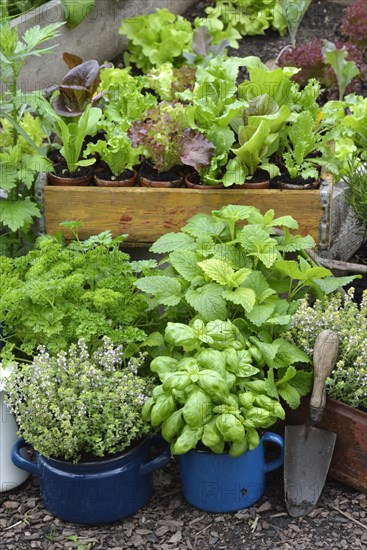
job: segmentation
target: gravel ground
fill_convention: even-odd
[[[316,508],[307,517],[295,519],[288,516],[284,503],[282,474],[281,470],[268,475],[265,496],[254,506],[236,513],[226,514],[210,514],[196,509],[186,503],[182,494],[177,465],[173,462],[154,477],[155,488],[153,497],[147,505],[132,517],[113,524],[91,527],[67,523],[55,518],[44,509],[40,496],[38,479],[32,477],[21,487],[11,492],[0,494],[0,550],[26,550],[33,549],[120,550],[139,548],[147,550],[206,550],[213,547],[217,550],[315,550],[319,549],[338,550],[358,550],[367,548],[367,496],[334,481],[328,479]]]

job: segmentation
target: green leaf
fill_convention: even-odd
[[[150,250],[156,254],[160,254],[174,252],[178,250],[195,250],[196,246],[193,238],[186,234],[181,232],[176,233],[167,233],[159,238],[151,247]]]
[[[225,262],[218,259],[213,258],[198,263],[198,264],[204,272],[207,275],[214,281],[221,285],[230,285],[234,274],[234,270]]]
[[[289,383],[297,390],[301,397],[308,394],[312,388],[313,376],[312,372],[301,371],[297,371],[297,374],[291,379]]]
[[[195,389],[188,398],[183,408],[183,416],[187,424],[192,428],[198,428],[202,427],[211,419],[212,415],[212,410],[213,406],[212,401],[208,395],[203,391],[199,389]]]
[[[171,346],[181,346],[187,349],[194,349],[200,343],[193,329],[185,324],[168,322],[165,331],[165,339],[167,343]]]
[[[144,346],[147,347],[159,347],[164,345],[164,338],[162,334],[158,332],[154,332],[150,334],[149,334],[145,340],[144,341]]]
[[[236,223],[241,220],[248,220],[253,213],[256,209],[252,206],[231,205],[227,205],[220,210],[216,210],[212,211],[212,215],[216,218],[230,222]]]
[[[299,226],[297,221],[291,216],[282,216],[272,220],[271,224],[272,226],[281,227],[285,227],[293,229],[298,229]]]
[[[263,343],[265,342],[256,341],[256,345],[260,350],[267,365],[271,367],[273,367],[273,363],[274,359],[278,352],[279,350],[280,344],[281,343],[277,340],[270,343]]]
[[[191,251],[186,250],[184,254],[182,251],[172,252],[169,256],[170,263],[176,270],[186,281],[190,282],[196,277],[202,275],[202,272],[198,266],[197,257],[195,253]]]
[[[204,426],[202,438],[202,443],[207,447],[211,449],[215,447],[221,443],[222,437],[216,426],[216,421],[214,418],[212,421]]]
[[[167,375],[164,380],[163,385],[163,389],[166,393],[173,389],[182,390],[186,388],[187,386],[191,384],[191,379],[188,373],[184,371],[178,371]]]
[[[275,307],[275,303],[264,303],[266,304],[254,305],[253,309],[249,312],[247,316],[250,321],[254,324],[259,327],[267,321],[274,311]]]
[[[250,288],[255,292],[257,300],[260,303],[264,301],[269,297],[277,293],[271,288],[267,282],[263,274],[259,271],[253,271],[249,276],[246,281],[244,286],[247,288]]]
[[[269,325],[288,325],[291,321],[292,318],[291,315],[276,315],[276,316],[269,318],[266,320],[266,324]]]
[[[284,252],[294,252],[304,250],[308,248],[310,249],[314,248],[315,244],[314,239],[310,236],[302,237],[301,235],[297,235],[293,236],[291,234],[288,238],[284,237],[278,237],[278,249]]]
[[[154,296],[159,303],[168,306],[174,306],[180,303],[182,295],[180,283],[173,278],[166,276],[154,276],[150,277],[144,277],[135,282],[135,285],[142,291]]]
[[[62,0],[65,10],[66,18],[68,23],[68,27],[73,28],[77,26],[82,22],[92,9],[95,4],[95,0]]]
[[[189,305],[195,309],[203,318],[206,321],[213,321],[217,319],[224,320],[227,316],[227,310],[226,303],[222,295],[223,292],[221,287],[214,283],[210,283],[196,289],[190,288],[186,291],[185,297]]]
[[[237,457],[241,455],[248,450],[249,447],[248,438],[245,436],[243,440],[234,442],[232,443],[228,454],[233,457]]]
[[[277,260],[274,264],[274,268],[278,270],[285,275],[289,277],[293,280],[303,280],[304,278],[303,274],[301,271],[297,262],[293,260]]]
[[[240,287],[234,290],[225,290],[222,295],[225,299],[237,305],[241,305],[247,313],[251,312],[255,304],[256,296],[253,290],[249,288]]]
[[[294,387],[289,383],[287,382],[278,387],[278,391],[280,395],[292,409],[295,409],[299,407],[300,403],[300,395],[295,387]]]
[[[167,375],[168,375],[176,369],[178,363],[177,359],[172,358],[167,356],[160,356],[153,359],[150,365],[150,370],[155,373],[159,376],[160,380],[164,380]]]
[[[282,338],[278,338],[273,342],[278,346],[278,350],[273,362],[273,367],[278,369],[279,368],[284,368],[295,363],[305,363],[307,364],[311,362],[311,358],[302,350],[290,342]]]
[[[176,410],[175,402],[172,396],[166,395],[161,395],[157,400],[154,406],[152,407],[150,417],[150,421],[153,427],[157,426],[163,422],[167,418]]]
[[[177,434],[181,431],[185,424],[184,422],[182,409],[179,409],[171,414],[170,416],[163,421],[161,428],[162,436],[166,441],[171,442]]]
[[[182,229],[182,231],[196,238],[203,237],[204,235],[214,237],[219,237],[226,229],[226,224],[223,222],[214,219],[212,216],[204,214],[197,214],[191,218],[188,222]]]
[[[313,282],[324,294],[329,294],[350,283],[357,278],[361,278],[360,276],[352,275],[353,276],[337,277],[330,277],[322,279],[314,279]]]
[[[25,226],[32,223],[34,217],[40,218],[41,214],[37,204],[29,200],[18,200],[14,202],[4,199],[0,199],[0,220],[5,226],[9,227],[11,231],[15,232]]]
[[[222,375],[214,370],[208,369],[203,369],[200,373],[197,383],[201,389],[205,392],[215,401],[221,402],[229,395],[229,391],[226,382]]]
[[[216,425],[219,431],[223,437],[225,441],[242,441],[245,436],[245,430],[243,425],[240,420],[231,414],[222,414],[216,418]]]
[[[183,431],[174,444],[171,449],[173,453],[177,455],[184,454],[195,448],[203,433],[203,428],[192,428],[187,425],[183,429]]]

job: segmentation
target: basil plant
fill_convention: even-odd
[[[311,387],[312,373],[296,369],[294,365],[298,363],[309,363],[310,359],[304,352],[283,338],[279,338],[270,343],[261,342],[257,337],[246,338],[236,325],[229,321],[216,320],[206,323],[196,318],[190,325],[168,322],[165,332],[165,345],[170,355],[156,357],[151,363],[151,369],[158,377],[161,383],[154,387],[152,395],[144,405],[143,418],[150,421],[152,426],[161,428],[163,438],[171,444],[171,452],[178,455],[188,452],[199,445],[215,453],[222,453],[228,450],[229,454],[235,457],[258,446],[262,429],[267,429],[279,420],[285,418],[285,412],[281,403],[281,397],[294,409],[299,405],[300,397],[307,394]]]

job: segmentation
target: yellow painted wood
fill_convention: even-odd
[[[311,234],[317,242],[318,238],[319,223],[323,213],[320,203],[320,195],[318,190],[250,190],[239,189],[215,190],[167,189],[117,188],[73,187],[45,186],[45,212],[47,232],[52,234],[61,230],[60,222],[68,220],[80,220],[84,223],[79,236],[83,239],[109,229],[116,236],[126,232],[129,236],[126,243],[143,246],[153,242],[162,234],[172,231],[178,231],[192,215],[199,213],[208,213],[227,204],[255,205],[263,213],[272,208],[274,208],[276,216],[291,215],[298,220],[301,234]],[[67,230],[63,230],[66,236],[70,236]]]

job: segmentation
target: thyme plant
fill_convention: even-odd
[[[310,356],[313,352],[314,344],[319,333],[325,329],[331,329],[338,333],[339,339],[339,351],[336,365],[331,376],[327,381],[327,391],[329,396],[353,407],[362,407],[367,408],[367,291],[364,292],[360,307],[353,300],[354,291],[350,288],[343,301],[341,293],[317,300],[312,308],[309,304],[307,298],[303,299],[298,310],[293,316],[292,325],[286,336]]]
[[[41,455],[77,462],[88,454],[98,457],[122,451],[149,432],[149,425],[142,419],[141,410],[149,395],[149,380],[140,377],[137,370],[142,366],[144,359],[143,355],[129,359],[123,367],[124,353],[123,345],[114,347],[109,338],[105,337],[101,348],[92,354],[88,350],[86,342],[82,339],[56,355],[51,355],[43,346],[39,348],[39,353],[30,365],[15,364],[7,384],[7,402],[14,413],[19,427],[19,432]]]

